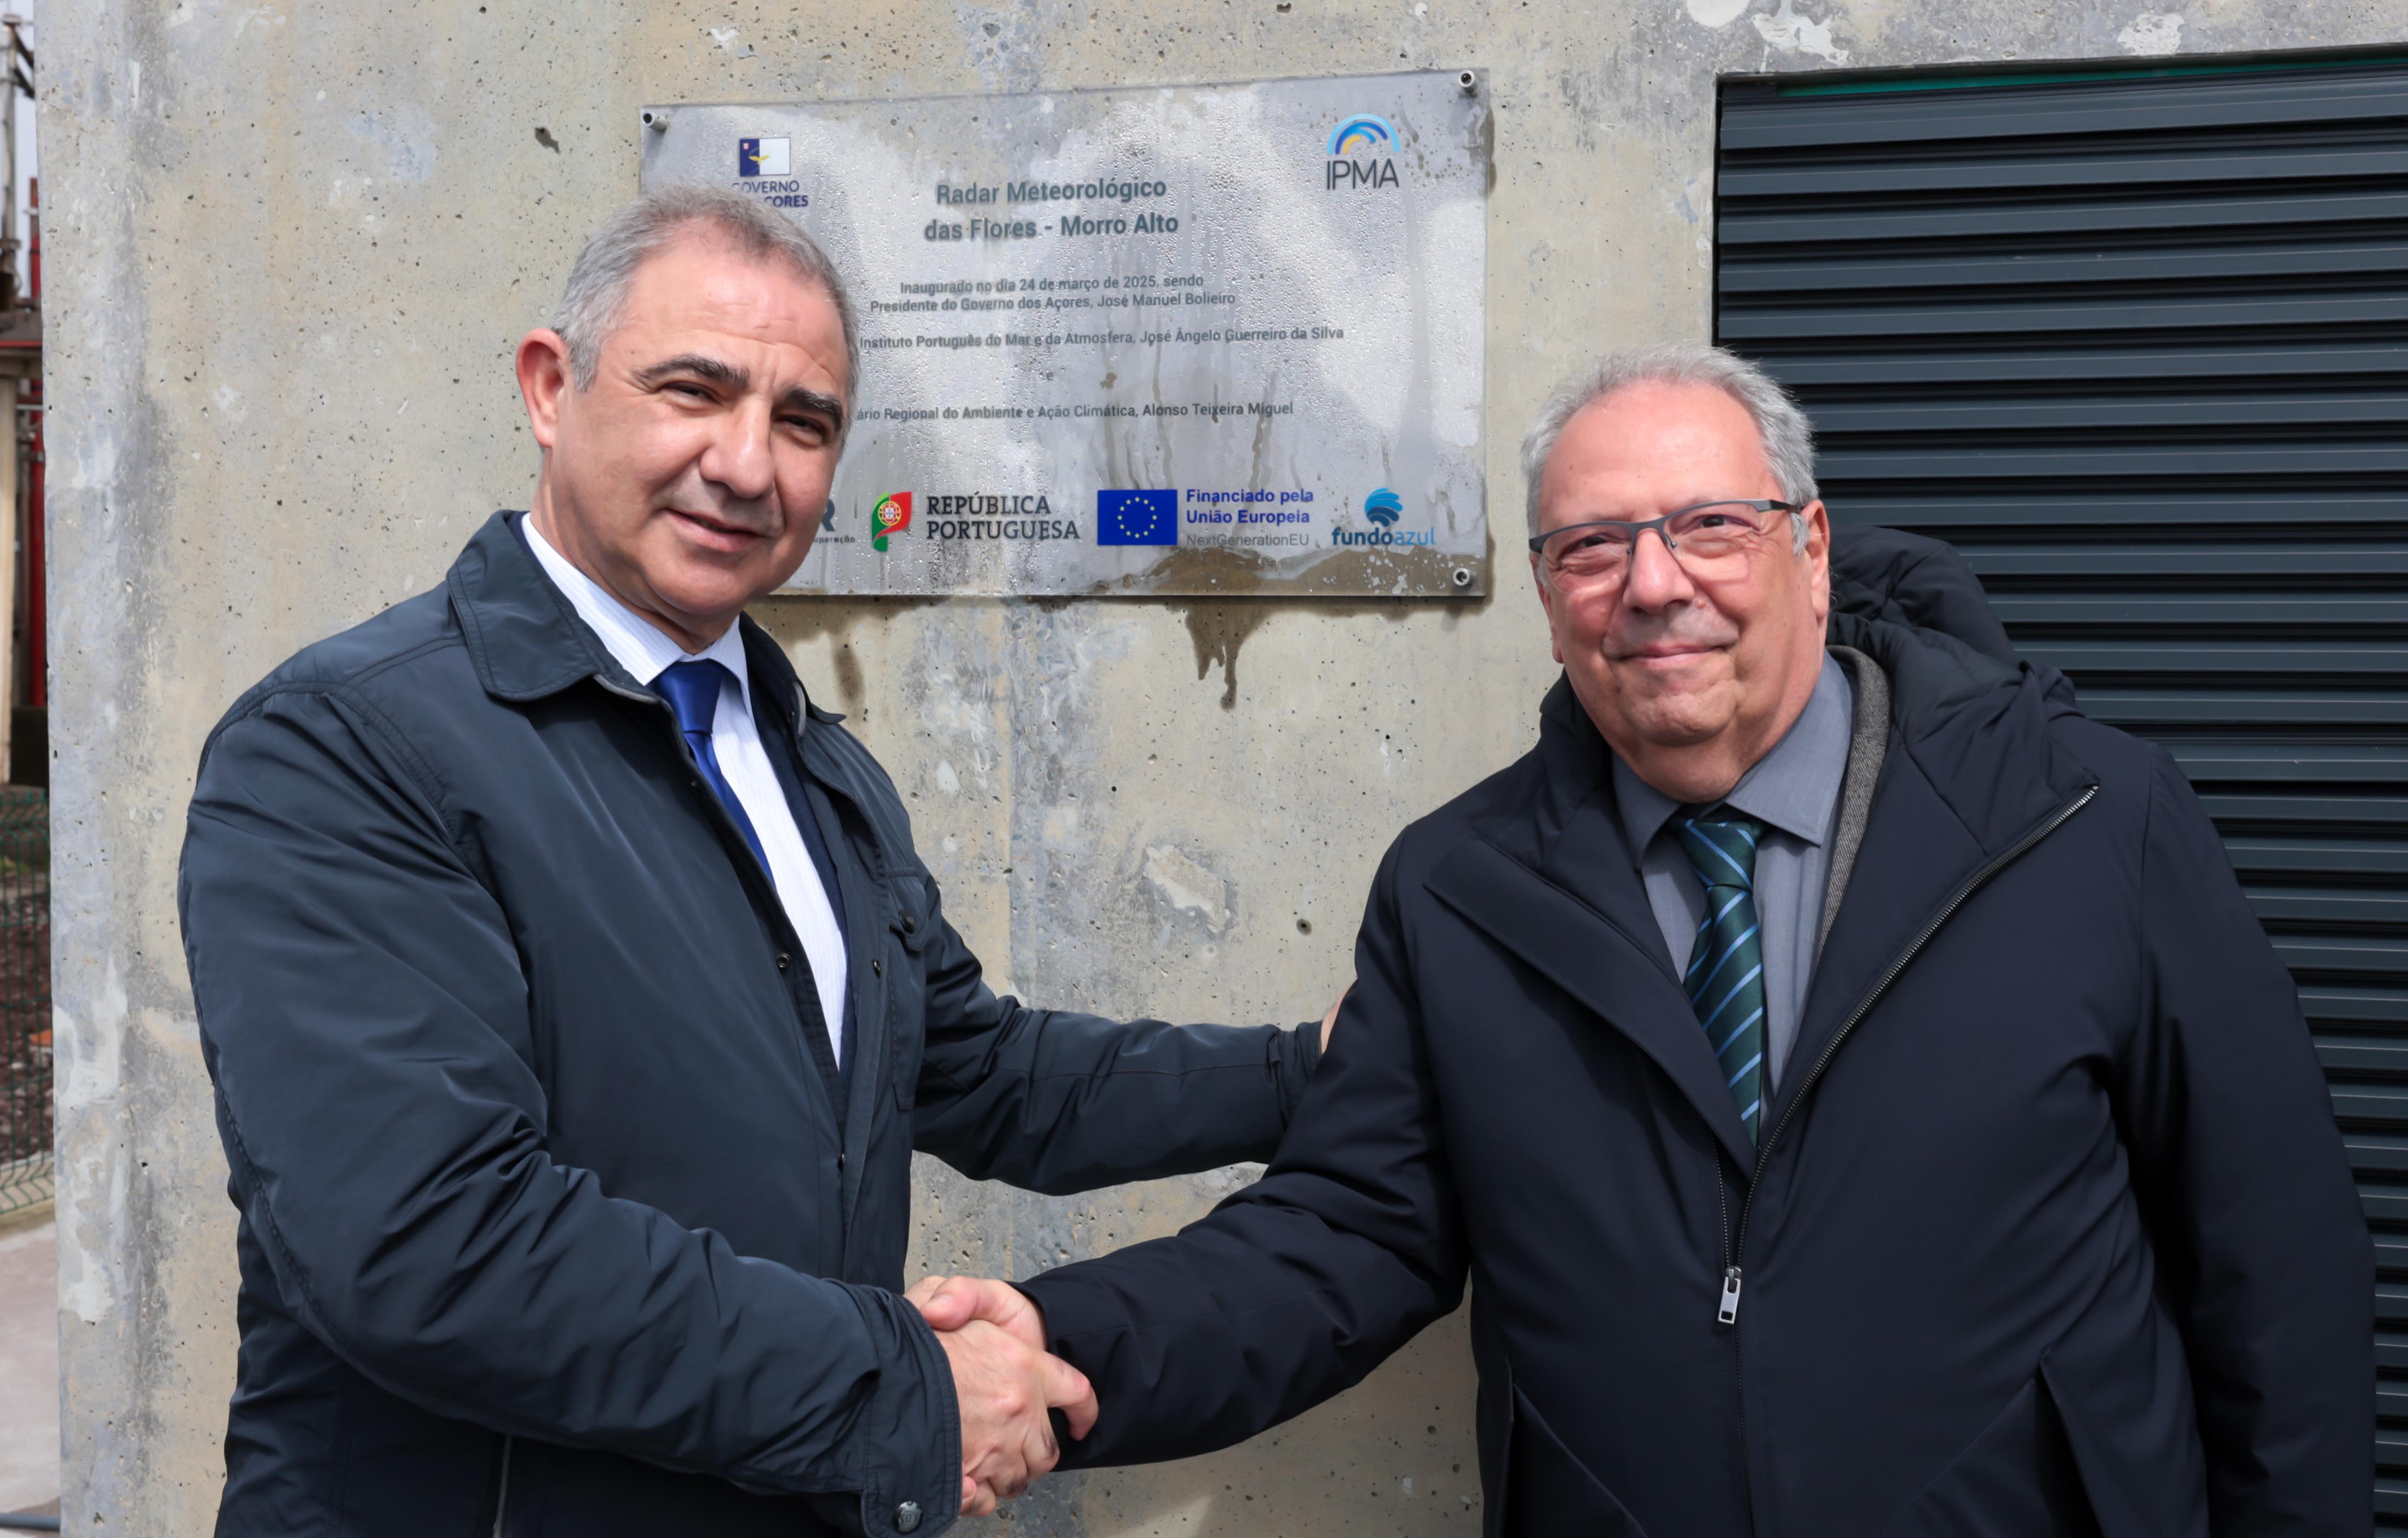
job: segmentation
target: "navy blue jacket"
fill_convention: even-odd
[[[891,781],[833,716],[809,706],[780,648],[747,622],[744,638],[765,738],[826,839],[847,923],[853,1043],[838,1075],[805,956],[766,876],[707,788],[666,706],[617,666],[499,515],[471,541],[441,587],[300,653],[237,701],[206,744],[189,819],[179,898],[200,1030],[239,1218],[239,1360],[220,1533],[505,1537],[778,1533],[940,1531],[958,1508],[959,1430],[950,1372],[928,1329],[900,1298],[914,1146],[969,1175],[1058,1193],[1268,1157],[1313,1061],[1314,1032],[1111,1022],[996,998],[944,914]]]
[[[2076,715],[2059,677],[2007,661],[1993,621],[1971,647],[1927,628],[1835,613],[1830,638],[1872,655],[1892,682],[1891,736],[1860,852],[1810,990],[1796,1047],[1753,1146],[1690,1009],[1619,828],[1606,746],[1565,684],[1553,691],[1531,754],[1403,833],[1379,869],[1356,947],[1357,976],[1327,1055],[1268,1175],[1182,1233],[1031,1279],[1056,1349],[1095,1381],[1103,1415],[1071,1465],[1172,1458],[1234,1443],[1341,1390],[1459,1300],[1469,1276],[1487,1532],[1692,1538],[2363,1534],[2372,1527],[2372,1247],[2292,984],[2251,915],[2208,819],[2166,753]],[[1940,613],[1947,603],[1894,590],[1913,563],[1839,586],[1866,613]]]

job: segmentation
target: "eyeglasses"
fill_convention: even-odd
[[[1600,520],[1563,526],[1527,541],[1551,584],[1618,585],[1628,572],[1640,536],[1656,530],[1684,572],[1708,581],[1740,575],[1761,548],[1781,517],[1801,512],[1800,506],[1771,499],[1733,499],[1698,504],[1654,520],[1641,521]]]

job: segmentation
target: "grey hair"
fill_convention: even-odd
[[[580,391],[592,387],[604,342],[619,322],[636,271],[680,234],[698,226],[728,241],[746,258],[784,260],[806,280],[826,292],[840,319],[848,366],[844,392],[849,417],[859,372],[859,348],[854,308],[843,281],[821,246],[794,221],[743,192],[707,184],[672,184],[643,194],[616,210],[588,240],[572,267],[551,321],[568,349],[572,380]]]
[[[1522,466],[1526,483],[1526,523],[1533,537],[1540,532],[1541,489],[1545,464],[1566,425],[1584,407],[1625,388],[1639,384],[1707,385],[1724,392],[1747,411],[1757,429],[1767,464],[1786,501],[1803,507],[1817,497],[1812,422],[1782,386],[1758,366],[1724,349],[1701,343],[1679,341],[1612,351],[1555,391],[1522,445]],[[1808,533],[1804,520],[1793,520],[1795,548],[1802,551]]]

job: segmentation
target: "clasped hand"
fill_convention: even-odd
[[[963,1463],[961,1512],[982,1517],[1054,1467],[1060,1456],[1048,1412],[1062,1409],[1072,1437],[1083,1440],[1098,1417],[1097,1399],[1084,1375],[1047,1351],[1041,1315],[1026,1296],[1006,1283],[989,1279],[930,1276],[914,1285],[905,1295],[931,1326],[951,1364],[962,1425]],[[1342,990],[1320,1022],[1321,1045],[1325,1052],[1347,990]]]
[[[905,1294],[935,1331],[951,1364],[962,1426],[963,1466],[961,1512],[970,1516],[985,1516],[1054,1466],[1060,1455],[1048,1411],[1062,1408],[1073,1438],[1084,1438],[1098,1416],[1096,1396],[1083,1374],[1046,1351],[1041,1317],[1026,1297],[1004,1282],[963,1277],[927,1277]]]

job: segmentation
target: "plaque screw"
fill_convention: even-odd
[[[1459,589],[1469,587],[1472,580],[1472,573],[1469,568],[1459,567],[1453,570],[1452,578],[1454,585]]]
[[[640,120],[645,127],[655,133],[664,133],[668,126],[669,115],[666,110],[647,108],[641,111]]]
[[[1466,70],[1458,74],[1458,86],[1462,93],[1468,95],[1476,93],[1477,78],[1473,71]]]

